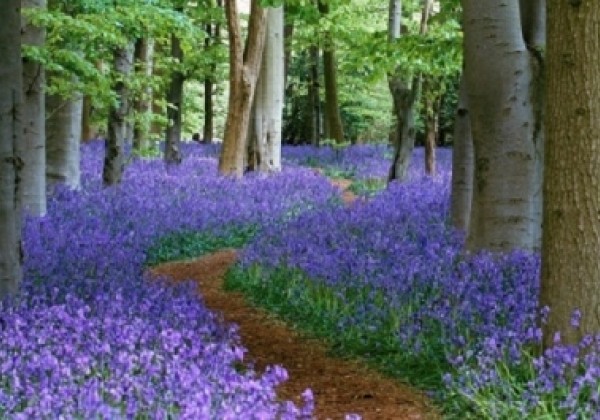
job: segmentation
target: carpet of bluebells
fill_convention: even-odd
[[[437,376],[430,384],[438,382],[435,394],[448,411],[448,416],[482,418],[600,418],[600,342],[589,336],[578,346],[562,346],[558,337],[554,348],[540,354],[541,332],[538,323],[546,311],[538,311],[539,277],[539,256],[519,252],[498,256],[488,254],[466,255],[462,252],[463,236],[448,226],[451,153],[447,149],[438,151],[438,176],[431,178],[423,175],[422,150],[416,150],[408,182],[394,184],[368,201],[337,209],[325,208],[303,214],[285,226],[269,226],[243,253],[241,289],[255,293],[257,301],[272,302],[275,310],[286,300],[282,315],[300,324],[307,323],[313,331],[332,338],[332,342],[346,351],[374,361],[390,373],[397,373],[427,387],[427,375]],[[382,146],[362,146],[347,151],[294,149],[287,153],[289,160],[313,166],[330,165],[338,171],[352,173],[356,178],[385,176],[387,169]],[[278,295],[272,290],[286,290]],[[576,312],[572,325],[577,326]]]
[[[129,163],[121,186],[104,189],[101,184],[102,143],[84,147],[82,160],[83,188],[78,193],[58,189],[49,202],[48,217],[27,221],[24,229],[25,273],[22,291],[17,298],[0,303],[0,418],[135,418],[242,419],[306,418],[314,410],[310,389],[304,394],[305,404],[299,407],[290,402],[277,402],[274,388],[288,376],[283,367],[274,366],[266,372],[258,373],[247,367],[241,369],[245,350],[234,326],[223,326],[215,315],[206,309],[191,283],[167,287],[165,281],[144,278],[145,251],[163,235],[183,230],[221,233],[225,227],[276,225],[308,208],[330,206],[337,194],[327,181],[309,169],[293,168],[271,178],[248,177],[240,182],[216,177],[216,160],[210,157],[210,148],[188,147],[184,161],[179,167],[166,170],[162,161],[134,159]]]
[[[325,174],[350,177],[357,182],[386,177],[390,155],[386,146],[358,146],[342,149],[302,147],[284,148],[284,173],[271,177],[248,176],[240,182],[216,177],[217,146],[189,145],[182,166],[166,169],[160,160],[133,159],[120,186],[103,190],[101,184],[102,144],[86,145],[83,155],[83,187],[80,192],[57,191],[49,203],[48,217],[27,221],[25,228],[25,280],[18,298],[0,305],[0,418],[205,418],[234,419],[309,418],[314,406],[310,390],[305,391],[303,407],[275,400],[275,386],[286,379],[284,367],[275,366],[262,374],[242,365],[245,351],[234,326],[225,327],[203,305],[190,283],[172,286],[143,277],[147,253],[159,239],[180,231],[219,236],[236,227],[260,232],[244,249],[242,261],[231,276],[249,295],[302,326],[304,321],[330,338],[336,350],[369,359],[388,372],[412,379],[433,391],[450,418],[539,418],[600,419],[600,343],[590,336],[577,346],[558,345],[541,353],[539,321],[546,313],[537,309],[539,256],[517,252],[506,255],[466,255],[462,252],[463,236],[448,226],[450,151],[439,150],[437,177],[422,176],[422,150],[416,150],[408,182],[398,184],[345,208],[326,179],[304,166],[325,168]]]

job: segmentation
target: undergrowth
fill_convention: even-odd
[[[175,232],[161,238],[147,250],[145,265],[151,266],[166,262],[189,259],[194,258],[226,248],[241,248],[253,238],[258,233],[258,227],[254,225],[240,226],[230,228],[220,233],[213,233],[184,230]]]

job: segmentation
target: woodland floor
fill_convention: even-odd
[[[422,393],[378,373],[358,362],[338,359],[330,356],[324,343],[302,335],[263,310],[248,303],[242,294],[223,291],[223,278],[228,269],[237,260],[237,252],[233,249],[225,249],[193,260],[162,264],[152,269],[152,274],[168,276],[175,280],[196,279],[199,291],[206,306],[217,313],[221,313],[224,322],[238,324],[242,343],[248,350],[246,359],[252,361],[257,372],[262,372],[266,366],[278,364],[286,368],[290,378],[277,389],[279,398],[300,403],[299,396],[308,387],[314,392],[316,406],[315,415],[316,419],[343,419],[346,413],[360,414],[363,419],[399,420],[404,419],[436,419],[441,418],[431,403]],[[353,202],[357,197],[345,189],[349,186],[348,181],[331,181],[342,190],[342,198],[347,203]]]

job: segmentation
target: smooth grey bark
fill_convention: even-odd
[[[277,172],[281,170],[281,153],[282,117],[285,85],[283,33],[284,23],[283,6],[275,8],[269,8],[267,14],[267,29],[261,69],[256,88],[254,107],[253,135],[258,172],[266,173]]]
[[[465,67],[464,75],[467,87],[475,156],[474,187],[467,247],[470,250],[488,249],[494,251],[506,251],[514,249],[536,249],[538,222],[535,207],[536,195],[539,191],[536,175],[538,169],[536,139],[536,113],[534,109],[534,56],[527,47],[522,30],[519,0],[463,0]]]
[[[165,135],[166,139],[164,154],[164,159],[167,164],[179,164],[182,160],[180,148],[181,139],[182,123],[183,93],[183,87],[185,79],[181,70],[177,69],[172,72],[169,88],[167,94],[167,119],[168,121]],[[183,51],[181,47],[180,39],[173,33],[171,36],[171,57],[180,65],[183,61]]]
[[[105,186],[117,185],[121,180],[125,166],[125,141],[127,121],[127,117],[129,113],[129,106],[128,89],[125,82],[133,67],[133,49],[130,44],[129,46],[115,49],[113,55],[115,71],[118,75],[113,88],[117,97],[118,103],[110,107],[108,122],[108,128],[107,137],[105,143],[105,155],[103,171],[103,182]]]
[[[468,232],[473,188],[473,183],[474,159],[467,91],[464,77],[461,78],[459,89],[459,96],[454,125],[452,164],[451,197],[451,222],[454,227],[464,232]]]
[[[47,113],[46,126],[46,182],[50,192],[56,184],[63,184],[72,189],[79,189],[81,185],[80,156],[80,148],[82,137],[81,123],[83,118],[83,97],[80,93],[70,98],[63,98],[58,95],[46,95],[46,109]]]
[[[23,57],[23,80],[24,114],[23,124],[24,134],[22,142],[17,143],[18,153],[23,161],[23,169],[21,173],[21,183],[19,191],[22,210],[33,216],[42,216],[46,214],[46,193],[45,172],[46,168],[45,135],[45,99],[44,95],[45,77],[45,71],[44,66],[37,62]],[[45,29],[30,24],[26,18],[22,16],[22,43],[35,46],[43,46],[45,42]],[[21,0],[22,9],[46,9],[46,0]]]
[[[16,152],[16,144],[22,141],[23,137],[22,119],[23,115],[23,88],[22,81],[23,71],[21,55],[21,25],[20,0],[5,0],[0,18],[0,56],[3,60],[0,69],[0,299],[17,292],[22,276],[20,211],[17,197],[19,185],[19,176],[20,160]]]
[[[600,38],[599,34],[600,12],[596,1],[549,2],[548,15],[546,138],[544,185],[544,223],[541,280],[541,305],[550,307],[548,321],[543,327],[545,347],[554,346],[554,333],[560,332],[562,344],[578,345],[585,336],[595,337],[600,330],[600,102]],[[582,348],[583,353],[596,351],[590,347]],[[580,318],[577,326],[572,324],[572,318]],[[572,317],[575,310],[579,311],[580,316]]]

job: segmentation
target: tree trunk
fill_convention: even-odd
[[[83,107],[83,97],[79,95],[66,99],[56,95],[46,95],[46,102],[47,117],[46,122],[46,181],[50,191],[57,183],[62,183],[73,189],[80,189],[80,160],[81,126]]]
[[[19,183],[19,174],[20,160],[16,152],[16,144],[23,141],[23,129],[22,125],[23,109],[23,87],[22,82],[23,72],[21,54],[21,27],[20,0],[5,0],[4,9],[0,16],[0,55],[3,61],[0,67],[0,299],[17,291],[22,277],[20,211],[17,198]]]
[[[203,134],[202,138],[205,143],[211,143],[214,136],[214,107],[213,103],[214,87],[215,82],[214,75],[217,69],[216,64],[211,65],[211,76],[207,76],[204,81],[204,117]],[[214,26],[207,23],[206,28],[207,36],[205,40],[205,48],[208,49],[211,45],[215,45],[221,42],[220,37],[220,26],[217,22]],[[222,0],[217,0],[217,7],[222,7]]]
[[[397,68],[393,74],[388,75],[388,83],[393,102],[396,124],[394,130],[390,133],[391,141],[394,146],[394,156],[388,177],[388,181],[398,180],[402,181],[406,178],[414,146],[415,136],[415,127],[414,110],[420,84],[420,76],[414,76],[407,78],[403,69]],[[389,0],[388,40],[392,44],[401,37],[402,17],[402,0]],[[431,0],[427,0],[423,6],[420,33],[424,34],[426,30]]]
[[[91,119],[92,109],[92,103],[91,98],[87,95],[83,96],[82,112],[81,133],[81,137],[82,141],[88,141],[97,138],[98,134],[92,123]]]
[[[548,13],[546,144],[544,184],[544,225],[542,258],[541,305],[550,307],[549,321],[544,327],[544,342],[547,347],[552,346],[554,333],[560,331],[563,343],[576,344],[587,334],[596,335],[600,329],[600,194],[600,72],[600,39],[597,35],[600,22],[600,10],[595,2],[573,2],[550,2]],[[581,320],[577,329],[571,325],[573,310],[580,310]]]
[[[430,176],[434,176],[436,172],[436,151],[438,132],[438,116],[439,112],[440,98],[436,96],[434,92],[435,88],[432,84],[432,81],[426,79],[423,84],[424,88],[425,118],[425,146],[424,161],[425,173]]]
[[[309,50],[309,56],[310,66],[308,90],[308,120],[307,129],[308,135],[302,140],[307,140],[314,146],[319,146],[321,135],[321,104],[319,90],[319,48],[316,46],[311,46]]]
[[[344,142],[344,131],[341,117],[338,97],[337,76],[334,41],[329,33],[325,34],[326,44],[323,49],[323,68],[325,92],[325,137],[334,140],[339,143]],[[318,8],[320,13],[324,16],[329,13],[329,5],[321,0],[318,0]]]
[[[243,51],[243,47],[237,7],[235,0],[225,0],[225,8],[229,35],[230,61],[230,90],[226,123],[222,150],[219,161],[219,172],[223,175],[228,175],[240,178],[244,172],[244,161],[250,116],[251,107],[253,102],[256,84],[259,72],[265,40],[266,20],[266,10],[260,7],[258,0],[252,0],[250,18],[248,26],[248,39],[246,51]]]
[[[133,131],[133,149],[139,151],[146,148],[150,129],[150,121],[149,114],[151,110],[151,89],[148,88],[141,92],[139,97],[134,104],[134,111],[136,116]],[[136,40],[134,54],[134,61],[136,65],[136,71],[148,79],[151,75],[151,70],[152,42],[147,38],[143,37]]]
[[[475,157],[474,188],[467,248],[471,250],[488,249],[494,251],[506,251],[514,249],[536,249],[536,231],[538,222],[535,213],[537,155],[536,148],[536,114],[534,110],[534,57],[525,44],[520,18],[519,0],[463,0],[465,60],[465,79],[467,86]]]
[[[253,126],[256,143],[256,154],[259,172],[267,173],[281,171],[281,143],[282,117],[284,94],[284,60],[283,37],[283,6],[275,8],[269,8],[267,16],[267,32],[260,75],[257,83],[254,107],[254,122]]]
[[[45,75],[45,70],[43,66],[35,61],[23,58],[23,96],[24,100],[23,117],[23,123],[24,133],[22,142],[17,143],[18,154],[23,161],[23,169],[21,173],[21,183],[19,191],[19,197],[21,208],[27,213],[33,216],[43,216],[46,212],[46,184],[45,172],[46,168],[45,133],[45,101],[44,97]],[[31,25],[23,16],[22,21],[22,43],[35,46],[43,46],[45,42],[45,29]],[[22,9],[46,9],[46,0],[21,0]]]
[[[130,73],[132,69],[133,53],[131,46],[123,48],[119,48],[114,51],[114,65],[118,78],[114,84],[114,88],[118,101],[117,106],[111,106],[109,113],[108,126],[108,131],[106,140],[104,165],[103,172],[103,182],[105,186],[117,185],[121,180],[124,171],[125,163],[125,149],[126,119],[129,113],[129,106],[128,89],[124,81]]]
[[[167,115],[168,123],[165,136],[166,140],[164,155],[165,162],[168,164],[179,164],[182,158],[180,150],[182,123],[183,92],[184,76],[181,70],[177,69],[172,72],[167,98],[168,105],[167,110]],[[175,34],[171,34],[171,56],[180,66],[183,61],[183,52],[181,48],[180,40]]]
[[[470,117],[467,92],[464,77],[461,77],[459,89],[459,97],[454,126],[452,163],[451,202],[451,222],[454,227],[464,232],[468,232],[473,188],[473,177],[474,165],[473,144],[471,134]]]

